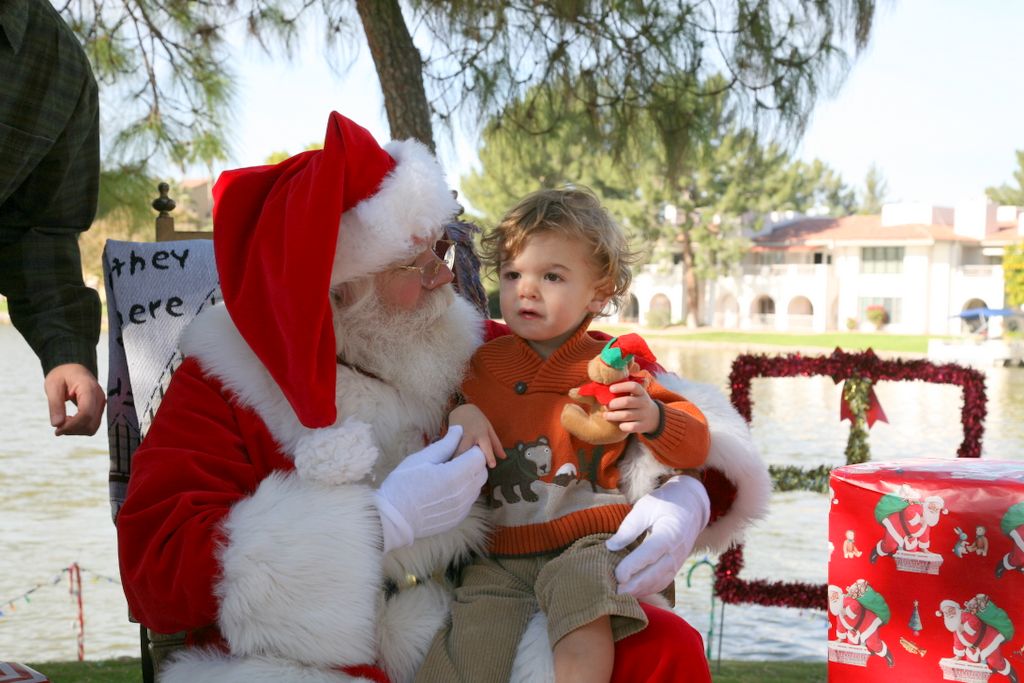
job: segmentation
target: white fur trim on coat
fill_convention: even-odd
[[[215,588],[220,601],[219,626],[233,654],[278,656],[312,665],[352,665],[375,661],[377,652],[374,634],[379,594],[365,588],[382,584],[380,524],[369,487],[354,485],[330,487],[304,481],[294,474],[275,473],[263,480],[252,496],[235,504],[224,521],[226,542],[220,553],[223,575]]]
[[[735,542],[741,542],[745,528],[766,514],[772,486],[768,470],[751,438],[748,425],[719,389],[711,385],[689,381],[670,373],[658,374],[656,379],[664,387],[679,394],[697,406],[706,417],[710,433],[710,450],[706,465],[722,472],[737,487],[737,497],[727,513],[710,524],[697,538],[694,550],[706,549],[712,552],[722,552]],[[654,488],[658,477],[669,472],[669,468],[657,461],[646,447],[637,444],[627,449],[620,466],[620,485],[629,500],[634,501]]]
[[[342,217],[332,273],[332,284],[350,281],[416,255],[440,236],[442,226],[458,214],[459,206],[445,180],[444,173],[433,154],[417,140],[392,141],[384,147],[396,162],[395,168],[386,176],[377,192],[346,212]]]
[[[413,545],[393,550],[385,555],[383,567],[385,576],[400,583],[409,575],[426,577],[454,562],[458,563],[467,560],[471,551],[482,553],[485,549],[488,534],[490,530],[490,513],[482,504],[477,503],[472,506],[468,515],[456,528],[449,532],[417,539]]]
[[[450,591],[431,580],[401,591],[386,601],[382,607],[378,630],[378,639],[383,667],[392,683],[407,683],[411,682],[437,632],[448,617],[451,601]]]
[[[519,643],[510,676],[510,683],[553,683],[555,679],[552,649],[548,632],[548,622],[543,612],[538,611],[530,619]]]
[[[314,431],[301,425],[289,402],[264,366],[242,337],[222,302],[200,312],[181,335],[180,347],[184,355],[196,359],[205,373],[218,379],[228,391],[232,393],[239,404],[253,409],[260,417],[283,450],[290,455],[295,454],[300,438]]]
[[[245,658],[229,657],[218,651],[185,650],[175,656],[160,672],[159,683],[342,683],[363,682],[372,683],[369,679],[352,677],[339,671],[309,666],[286,660],[259,656]]]
[[[371,459],[375,462],[378,456],[372,434],[368,436],[356,423],[335,425],[319,429],[311,429],[302,425],[289,402],[264,366],[242,337],[224,305],[221,303],[203,310],[182,333],[180,348],[184,354],[197,360],[204,372],[218,379],[240,405],[250,408],[257,413],[284,453],[291,457],[299,468],[299,462],[308,456],[310,462],[302,466],[313,477],[331,462],[347,469],[349,479]],[[345,444],[360,451],[356,453],[345,449]],[[331,443],[340,437],[346,444]],[[374,447],[372,452],[361,450],[365,446]],[[307,449],[314,451],[307,456],[303,452]],[[340,462],[349,459],[353,462]]]

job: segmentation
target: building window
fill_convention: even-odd
[[[905,247],[862,247],[861,252],[860,273],[902,273]]]
[[[884,307],[888,315],[888,323],[898,323],[902,322],[902,300],[898,298],[878,297],[862,297],[858,299],[858,308],[860,320],[867,320],[867,308],[870,306],[880,305]]]
[[[785,252],[781,251],[769,251],[767,252],[754,252],[754,264],[759,266],[770,265],[777,265],[785,263]]]
[[[831,254],[827,254],[822,252],[814,252],[812,258],[812,264],[832,264],[832,258]]]

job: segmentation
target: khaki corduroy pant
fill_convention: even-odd
[[[539,609],[547,616],[549,641],[554,646],[564,635],[604,615],[610,615],[615,641],[644,629],[647,619],[637,600],[631,596],[618,594],[613,571],[627,551],[611,553],[603,543],[611,534],[598,534],[581,538],[561,553],[521,558],[479,558],[464,570],[461,584],[455,591],[450,621],[438,632],[416,677],[417,683],[501,683],[509,679],[519,642],[532,615]]]

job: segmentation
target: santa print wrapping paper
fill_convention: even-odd
[[[829,610],[828,653],[829,681],[963,681],[1024,681],[1024,462],[920,459],[886,463],[874,462],[839,467],[832,471],[830,492],[828,594]]]

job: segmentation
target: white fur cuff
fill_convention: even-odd
[[[376,660],[375,627],[382,575],[380,523],[369,487],[357,485],[330,487],[278,473],[266,478],[251,497],[236,504],[224,522],[226,541],[220,555],[223,576],[216,589],[220,602],[219,624],[233,654],[282,656],[303,663],[320,666],[363,664]]]

